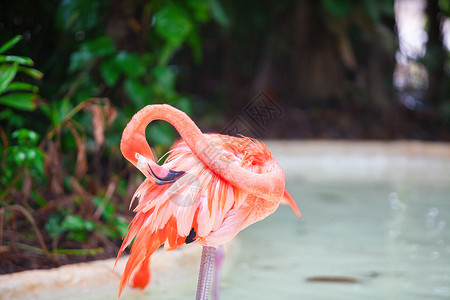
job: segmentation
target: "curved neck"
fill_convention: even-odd
[[[148,105],[135,114],[126,127],[123,133],[120,147],[125,158],[135,165],[137,164],[136,153],[143,155],[154,160],[153,154],[147,142],[145,135],[145,130],[148,124],[154,120],[163,120],[168,122],[174,126],[188,146],[201,162],[216,174],[224,179],[231,184],[252,194],[266,199],[273,198],[282,198],[284,191],[284,173],[274,160],[274,168],[270,173],[260,174],[254,173],[241,167],[237,164],[222,156],[218,159],[211,155],[211,145],[206,137],[189,117],[183,112],[169,105],[163,104],[159,105]]]
[[[180,135],[186,142],[191,149],[194,149],[196,145],[192,145],[192,141],[206,140],[200,130],[190,118],[183,112],[169,105],[162,104],[160,105],[148,105],[135,114],[126,127],[122,135],[120,148],[125,158],[135,165],[137,164],[137,159],[134,154],[138,153],[154,160],[153,153],[147,142],[145,134],[145,130],[148,124],[155,120],[163,120],[173,125]]]

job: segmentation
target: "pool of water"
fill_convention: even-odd
[[[300,204],[303,215],[302,219],[295,219],[287,207],[282,208],[266,220],[240,233],[241,250],[223,281],[222,293],[224,299],[441,299],[449,299],[450,292],[450,186],[444,183],[431,183],[409,182],[402,184],[395,184],[388,182],[327,182],[313,183],[290,181],[286,184]]]

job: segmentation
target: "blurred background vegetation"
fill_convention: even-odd
[[[403,49],[399,38],[398,7],[409,0],[302,0],[259,1],[183,0],[164,1],[132,0],[17,0],[0,2],[0,145],[1,161],[0,184],[0,273],[57,266],[65,263],[114,256],[131,215],[128,209],[128,202],[142,178],[121,156],[118,146],[123,128],[134,113],[149,103],[169,103],[189,113],[204,131],[219,131],[262,90],[283,109],[283,115],[264,130],[259,137],[271,138],[415,139],[445,141],[450,139],[450,107],[449,50],[446,46],[445,28],[449,32],[450,0],[416,0],[423,6],[423,51],[412,55]],[[158,123],[148,128],[149,139],[159,155],[168,149],[177,135],[168,124]]]

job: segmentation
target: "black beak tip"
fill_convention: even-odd
[[[185,171],[179,171],[171,170],[170,168],[168,175],[165,177],[170,177],[178,179],[180,177],[185,174]]]
[[[161,185],[170,183],[174,182],[178,179],[185,174],[185,171],[177,171],[169,169],[169,171],[167,175],[163,177],[160,177],[156,175],[153,171],[149,165],[150,172],[156,180],[155,182],[157,185]]]

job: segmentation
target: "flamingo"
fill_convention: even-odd
[[[143,289],[150,280],[149,265],[151,256],[163,243],[166,250],[174,250],[186,243],[203,245],[196,299],[208,299],[212,270],[214,263],[216,249],[237,235],[241,230],[273,213],[281,203],[289,205],[299,217],[300,212],[295,202],[285,188],[285,174],[264,144],[247,137],[236,137],[218,134],[204,134],[185,113],[167,104],[147,105],[135,114],[124,130],[120,145],[121,151],[125,158],[140,170],[146,177],[133,196],[130,206],[137,200],[136,212],[118,253],[117,260],[125,249],[134,240],[119,286],[119,298],[134,271],[133,286]],[[169,122],[179,132],[181,139],[172,147],[164,164],[160,166],[155,162],[153,153],[146,140],[145,129],[152,120],[163,120]]]

